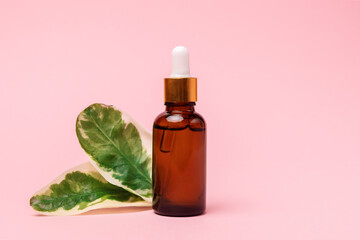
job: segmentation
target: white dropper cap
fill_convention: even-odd
[[[172,72],[170,78],[186,78],[191,77],[190,73],[189,64],[189,53],[186,47],[182,46],[178,46],[173,49],[172,54]]]

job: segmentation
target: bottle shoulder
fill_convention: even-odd
[[[204,119],[201,114],[197,113],[196,111],[188,112],[187,112],[174,111],[170,112],[165,111],[161,113],[155,118],[154,125],[155,128],[172,129],[178,129],[178,130],[187,128],[188,126],[190,129],[201,130],[205,130],[206,128],[206,123]]]

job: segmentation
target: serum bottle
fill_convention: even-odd
[[[158,115],[154,122],[153,129],[153,210],[158,214],[168,216],[192,216],[204,213],[206,201],[206,127],[204,119],[200,114],[196,113],[194,107],[197,100],[197,78],[190,77],[189,64],[189,55],[188,51],[185,47],[179,46],[172,51],[172,73],[170,78],[164,78],[165,107],[166,106],[165,112]]]

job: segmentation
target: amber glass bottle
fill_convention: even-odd
[[[158,116],[154,123],[153,136],[153,208],[155,212],[162,215],[175,216],[189,216],[202,214],[205,210],[206,178],[206,131],[204,119],[194,111],[195,102],[181,103],[170,103],[166,102],[166,111]]]
[[[156,118],[153,127],[153,208],[156,214],[171,216],[188,216],[199,215],[205,212],[206,190],[206,129],[205,122],[202,116],[195,112],[194,106],[197,99],[197,79],[189,77],[175,77],[173,78],[165,78],[165,102],[166,110]],[[174,67],[174,54],[175,48],[173,52],[173,73],[177,66]]]

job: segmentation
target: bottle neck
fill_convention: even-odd
[[[166,112],[171,112],[175,111],[184,112],[191,112],[195,111],[194,106],[196,105],[195,102],[185,102],[177,103],[165,102],[166,110]]]

